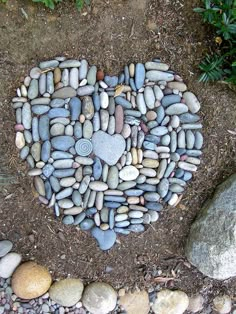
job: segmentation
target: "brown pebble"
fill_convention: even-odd
[[[115,132],[119,134],[122,130],[124,125],[124,111],[122,106],[121,105],[117,105],[115,109]]]
[[[152,121],[156,119],[157,115],[155,111],[148,111],[146,115],[146,116],[148,120],[148,121]]]
[[[96,75],[97,81],[99,81],[104,79],[104,72],[102,70],[98,70],[97,73],[97,77]]]
[[[16,124],[15,127],[15,131],[24,131],[24,126],[21,124]]]
[[[60,88],[64,87],[63,83],[60,82],[55,85],[55,90],[62,89]]]
[[[140,199],[140,204],[143,205],[145,204],[145,200],[143,196],[140,196],[139,201]]]
[[[148,133],[149,130],[145,123],[141,120],[140,125],[141,128],[145,134]]]
[[[138,163],[141,164],[143,159],[143,150],[139,148],[137,152],[138,154],[137,153],[138,157]]]
[[[128,204],[131,204],[129,205],[134,204],[132,205],[136,204],[139,204],[139,200],[140,202],[139,197],[131,196],[132,197],[128,197],[127,200]]]
[[[182,82],[178,82],[174,81],[176,82],[170,82],[168,83],[168,87],[172,89],[176,89],[181,92],[183,92],[187,90],[187,88],[186,84],[185,84]]]
[[[143,158],[142,164],[144,167],[149,168],[157,168],[159,165],[159,161],[154,159],[146,158],[144,160]]]
[[[132,165],[136,165],[138,162],[138,158],[137,149],[135,148],[131,148],[132,161]]]
[[[11,285],[14,292],[19,298],[24,299],[33,299],[39,297],[47,292],[52,283],[52,278],[48,270],[44,267],[32,261],[28,261],[20,265],[15,271],[12,277],[11,281]]]
[[[45,205],[49,204],[48,203],[48,200],[44,197],[40,195],[39,194],[39,198],[38,196],[40,202]]]
[[[83,124],[85,121],[85,117],[82,113],[79,118],[79,122]]]
[[[55,67],[54,74],[54,83],[56,84],[60,82],[61,80],[61,69],[57,67],[56,69]]]

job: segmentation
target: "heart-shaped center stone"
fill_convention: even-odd
[[[117,134],[113,135],[112,136],[102,131],[98,131],[93,134],[92,138],[93,150],[94,154],[105,162],[110,166],[112,166],[116,164],[122,155],[124,153],[126,144],[124,139],[121,135]]]

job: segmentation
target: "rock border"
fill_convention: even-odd
[[[46,268],[32,261],[25,262],[21,263],[22,258],[20,254],[11,251],[13,246],[11,242],[7,240],[1,240],[0,245],[0,314],[15,313],[24,314],[49,313],[62,314],[66,313],[77,314],[105,314],[109,313],[146,314],[150,313],[159,314],[173,314],[194,313],[200,312],[204,304],[204,298],[200,294],[190,297],[184,292],[179,290],[159,289],[149,294],[144,290],[137,290],[133,292],[128,292],[123,288],[115,291],[113,287],[103,282],[98,282],[90,283],[85,286],[81,280],[76,278],[68,278],[57,281],[53,281],[49,272]],[[232,307],[232,302],[230,296],[225,295],[217,296],[213,301],[213,307],[218,313],[225,314],[230,312]]]

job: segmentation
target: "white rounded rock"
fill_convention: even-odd
[[[116,306],[117,298],[117,294],[113,288],[109,285],[105,283],[102,283],[96,282],[87,286],[83,294],[82,301],[83,304],[88,311],[92,314],[105,314],[109,313],[114,310]]]
[[[100,97],[101,104],[101,108],[106,109],[108,107],[109,103],[109,98],[107,93],[105,92],[101,92]]]
[[[200,294],[196,294],[198,295],[195,295],[189,298],[189,305],[187,310],[190,312],[195,313],[196,313],[202,310],[203,309],[204,299],[202,295]]]
[[[213,301],[214,308],[217,312],[221,314],[225,314],[230,313],[232,307],[232,303],[231,298],[227,295],[223,295],[221,296],[217,296]]]
[[[21,255],[17,253],[11,252],[4,256],[0,261],[0,277],[5,278],[5,279],[11,277],[11,276],[17,267],[20,263],[22,259]]]
[[[191,92],[185,92],[183,95],[183,97],[187,106],[188,106],[189,110],[193,113],[197,113],[200,109],[200,104],[196,96]]]
[[[133,166],[129,165],[131,166],[125,166],[119,173],[119,177],[124,181],[130,181],[134,180],[139,176],[139,172],[137,168]]]
[[[18,149],[22,149],[25,145],[25,139],[23,133],[19,132],[16,133],[15,144]]]
[[[183,292],[178,290],[177,291],[173,291],[166,289],[164,289],[157,293],[157,297],[152,306],[152,309],[155,314],[183,314],[186,310],[188,307],[189,303],[189,299],[186,293]]]

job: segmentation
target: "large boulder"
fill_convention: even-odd
[[[186,250],[186,255],[190,262],[200,270],[204,274],[210,277],[220,280],[224,280],[230,277],[236,276],[236,173],[230,177],[217,188],[212,199],[206,202],[196,220],[191,227],[190,233],[187,241]]]

